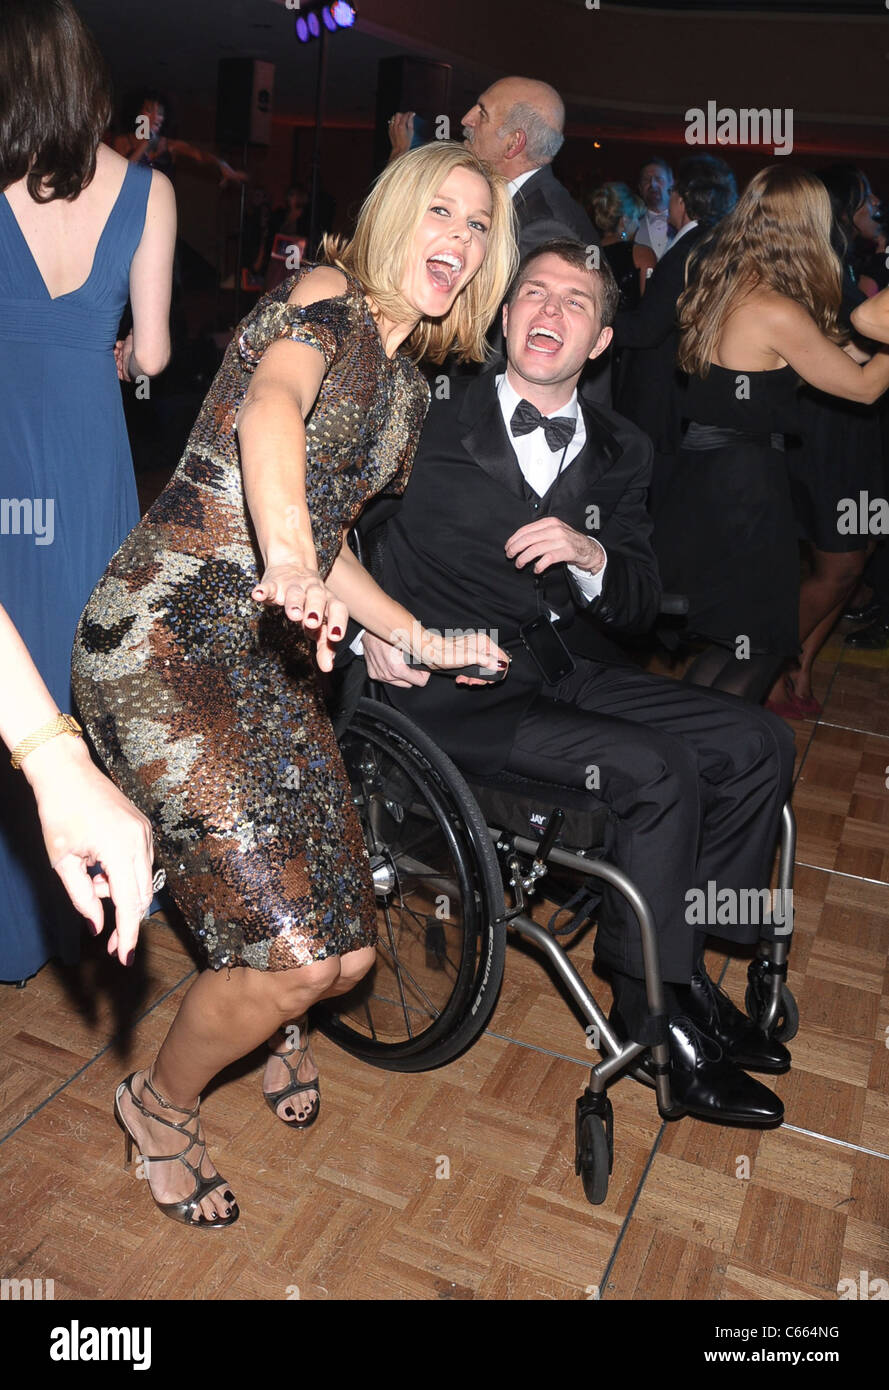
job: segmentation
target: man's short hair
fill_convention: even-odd
[[[713,226],[732,210],[738,199],[737,186],[733,172],[724,160],[711,154],[701,153],[684,158],[679,165],[675,183],[675,191],[683,200],[689,217],[705,227]]]
[[[499,137],[505,136],[508,131],[522,129],[526,138],[525,153],[528,159],[538,167],[551,163],[562,146],[564,138],[562,133],[547,123],[540,112],[528,103],[518,102],[510,108],[498,132]]]
[[[651,165],[655,165],[661,168],[672,178],[672,169],[668,162],[663,158],[659,156],[654,156],[643,161],[639,168],[638,177],[641,181],[642,174],[645,169]]]
[[[619,289],[609,263],[600,247],[588,247],[578,240],[569,238],[561,238],[547,241],[530,250],[523,258],[509,292],[507,304],[512,305],[522,284],[529,276],[529,268],[536,259],[547,254],[555,255],[585,274],[592,275],[596,286],[596,305],[599,315],[599,329],[613,324],[619,301]]]

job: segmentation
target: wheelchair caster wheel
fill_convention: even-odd
[[[610,1101],[604,1096],[601,1114],[589,1108],[582,1096],[577,1103],[575,1172],[581,1177],[585,1198],[593,1205],[602,1205],[607,1195],[609,1178],[613,1164],[613,1113]]]
[[[745,995],[745,1007],[748,1015],[753,1022],[758,1024],[765,1015],[770,997],[770,981],[768,973],[761,961],[752,961],[748,969],[748,983]],[[799,1010],[794,995],[784,981],[780,988],[780,1003],[776,1021],[769,1031],[769,1035],[779,1042],[787,1043],[797,1035],[799,1024]]]

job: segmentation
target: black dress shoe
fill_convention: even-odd
[[[880,619],[857,631],[848,635],[845,640],[847,645],[853,648],[867,650],[882,650],[889,647],[889,622],[882,616]]]
[[[716,986],[704,970],[699,969],[694,972],[684,1003],[687,1013],[706,1035],[718,1042],[729,1060],[743,1069],[771,1073],[787,1072],[791,1063],[791,1054],[784,1045],[763,1033],[749,1018],[735,1006],[727,994]]]
[[[690,1018],[680,1015],[669,1020],[670,1080],[675,1115],[683,1112],[722,1123],[749,1125],[776,1125],[784,1118],[784,1105],[777,1096],[726,1058],[719,1044],[704,1035]],[[626,1029],[617,1010],[612,1008],[610,1018],[617,1030],[626,1036]],[[650,1054],[642,1064],[647,1071],[651,1069]]]

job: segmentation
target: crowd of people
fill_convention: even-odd
[[[24,75],[0,93],[0,411],[5,432],[4,493],[55,500],[55,544],[41,547],[23,526],[0,550],[0,652],[5,668],[0,734],[13,756],[0,793],[0,979],[24,980],[53,956],[77,960],[77,912],[101,932],[106,897],[117,910],[107,949],[130,964],[159,870],[206,960],[152,1063],[119,1083],[113,1105],[127,1143],[151,1159],[147,1186],[163,1214],[182,1223],[227,1227],[240,1216],[236,1196],[207,1156],[199,1095],[223,1067],[268,1042],[263,1095],[285,1125],[302,1129],[319,1119],[321,1085],[306,1033],[309,1007],[352,990],[375,962],[376,908],[366,852],[320,678],[361,656],[389,698],[469,771],[514,771],[584,789],[591,764],[615,825],[611,855],[652,903],[665,985],[673,1092],[685,1111],[728,1124],[771,1125],[783,1119],[781,1099],[749,1073],[786,1071],[790,1052],[758,1030],[706,974],[706,934],[749,945],[759,926],[688,922],[689,889],[767,887],[778,826],[791,785],[795,744],[784,714],[810,708],[813,655],[859,585],[874,537],[831,527],[839,498],[886,491],[878,404],[889,387],[889,302],[876,202],[861,171],[766,164],[739,193],[728,163],[711,153],[645,163],[636,182],[592,189],[585,211],[551,170],[563,138],[564,104],[550,85],[514,76],[493,83],[463,117],[463,139],[410,148],[411,113],[392,113],[393,157],[366,197],[350,238],[325,237],[319,255],[265,293],[236,330],[171,481],[140,520],[117,382],[160,373],[167,361],[176,218],[174,193],[157,160],[189,156],[183,142],[162,141],[157,102],[144,103],[149,132],[114,150],[102,141],[111,111],[104,63],[68,0],[7,0],[0,15],[0,68]],[[596,961],[612,980],[614,1027],[646,1047],[659,1041],[647,1008],[638,930],[621,899],[607,892],[596,937]],[[648,674],[620,643],[653,631],[664,590],[687,596],[689,634],[703,646],[687,683]],[[343,541],[359,518],[386,532],[380,585]],[[450,373],[450,390],[432,396],[421,363]],[[811,544],[811,570],[800,591],[799,535]],[[128,299],[134,326],[124,341],[116,333]],[[51,864],[76,913],[51,892]],[[286,222],[296,228],[305,209],[293,198]],[[88,757],[83,731],[113,782]]]

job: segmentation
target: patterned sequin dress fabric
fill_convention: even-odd
[[[278,609],[262,609],[249,597],[262,571],[244,499],[235,421],[253,372],[269,344],[282,338],[310,345],[323,354],[327,370],[308,422],[306,494],[321,576],[326,577],[341,547],[341,528],[351,526],[366,502],[380,490],[398,494],[406,485],[429,397],[428,386],[406,356],[388,358],[360,286],[350,275],[345,294],[304,307],[286,304],[295,282],[312,269],[307,265],[264,298],[240,325],[217,374],[172,480],[114,557],[81,616],[74,648],[73,687],[84,723],[115,782],[152,821],[157,863],[167,870],[169,888],[215,968],[240,965],[268,971],[291,968],[375,943],[376,915],[368,858],[346,775],[323,701],[312,641]]]

